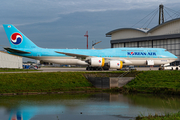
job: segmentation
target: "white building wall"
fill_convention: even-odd
[[[112,37],[112,40],[122,39],[131,38],[141,37],[146,36],[146,33],[141,32],[136,30],[126,29],[128,30],[124,30],[118,31],[114,33],[113,33],[111,37]]]
[[[0,50],[0,68],[18,68],[22,69],[22,57],[17,56],[8,54],[9,53],[1,52]]]
[[[147,35],[154,36],[159,35],[172,34],[176,34],[180,33],[180,20],[178,21],[170,22],[170,23],[163,25],[160,27],[157,28],[159,29],[154,30],[149,34]]]

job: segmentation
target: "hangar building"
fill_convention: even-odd
[[[0,68],[18,68],[22,69],[22,57],[8,54],[8,53],[1,51],[0,52]]]
[[[155,28],[149,29],[144,29],[126,28],[122,28],[113,30],[107,33],[106,34],[107,37],[111,37],[111,42],[110,40],[111,46],[111,48],[126,47],[140,47],[159,48],[164,48],[168,51],[174,54],[178,57],[178,60],[172,64],[175,65],[179,65],[180,63],[180,18],[177,18],[163,23],[154,27]]]

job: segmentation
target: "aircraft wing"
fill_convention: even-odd
[[[56,53],[65,54],[65,55],[79,58],[83,58],[83,59],[87,57],[92,58],[90,57],[94,57],[96,56],[91,56],[79,54],[70,53],[64,52],[55,51]],[[129,60],[120,58],[113,58],[115,59],[108,57],[104,57],[105,60],[112,61],[122,61],[124,63],[131,64],[133,63]]]
[[[5,48],[4,49],[12,53],[17,53],[30,54],[30,52],[23,51],[11,48],[7,48],[9,47]]]
[[[76,54],[72,53],[62,52],[54,51],[57,53],[64,54],[68,56],[74,56],[82,58],[86,57],[90,57],[86,55]]]

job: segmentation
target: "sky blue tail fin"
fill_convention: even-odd
[[[37,46],[29,39],[16,28],[12,25],[10,24],[4,24],[3,26],[9,41],[11,46],[11,48],[36,48],[39,46]]]

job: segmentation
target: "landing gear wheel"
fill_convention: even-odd
[[[87,67],[86,70],[90,71],[91,70],[90,67]]]

